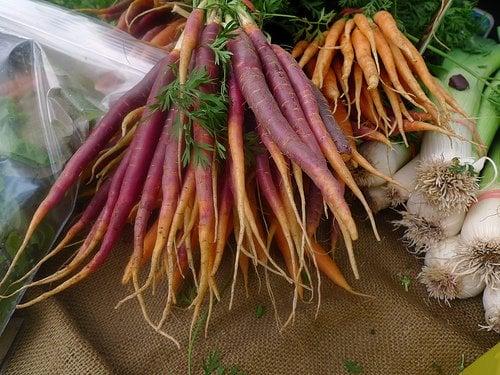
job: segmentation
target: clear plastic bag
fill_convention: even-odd
[[[68,159],[85,138],[90,128],[115,99],[141,79],[148,70],[164,55],[163,51],[148,46],[111,27],[96,20],[44,3],[25,0],[16,0],[15,7],[10,1],[0,0],[1,13],[0,18],[0,276],[4,275],[20,244],[30,218]],[[15,285],[10,284],[25,274],[46,254],[72,212],[77,194],[76,186],[49,216],[38,230],[14,271],[0,291],[0,295],[4,296],[22,286],[28,279]],[[0,335],[3,330],[21,294],[0,300]]]

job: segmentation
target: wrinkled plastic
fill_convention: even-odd
[[[148,46],[101,22],[45,3],[23,0],[16,0],[15,5],[9,0],[0,0],[0,106],[0,276],[4,275],[20,244],[30,218],[67,161],[88,134],[90,128],[115,99],[140,80],[149,69],[164,55],[163,51]],[[24,284],[11,285],[33,267],[50,248],[72,212],[78,192],[76,186],[40,226],[9,280],[0,291],[0,295],[6,295]],[[9,298],[0,299],[0,335],[3,330],[16,304],[21,297],[21,293]]]

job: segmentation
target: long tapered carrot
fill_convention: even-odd
[[[173,62],[170,55],[163,59],[145,76],[143,80],[122,96],[110,109],[104,117],[100,120],[98,124],[82,146],[78,149],[66,165],[63,171],[51,188],[48,194],[36,210],[28,227],[20,247],[17,252],[8,269],[0,282],[1,287],[10,275],[29,242],[35,230],[52,208],[59,204],[64,197],[66,192],[78,179],[81,173],[106,145],[111,138],[116,132],[126,114],[133,109],[142,106],[146,101],[157,75],[159,71]]]
[[[98,252],[95,256],[92,262],[97,268],[107,258],[123,229],[130,212],[139,199],[147,174],[147,167],[151,162],[167,116],[165,112],[153,109],[153,105],[157,103],[157,97],[162,89],[174,79],[174,75],[171,66],[166,66],[159,74],[151,90],[141,122],[130,148],[130,160],[116,204],[114,208],[113,216],[110,222]],[[170,53],[175,62],[178,57],[177,50]],[[156,194],[152,194],[152,200],[156,200]]]
[[[352,46],[351,39],[351,32],[355,25],[353,20],[349,19],[345,25],[344,31],[341,37],[340,44],[340,50],[343,56],[343,60],[340,78],[343,83],[342,86],[344,89],[344,93],[346,97],[348,105],[348,114],[350,114],[350,100],[348,94],[349,85],[348,82],[351,72],[354,60],[354,50]]]
[[[323,86],[323,82],[326,75],[330,66],[336,51],[337,42],[344,29],[345,23],[346,23],[345,18],[341,18],[334,23],[329,30],[326,36],[324,45],[319,51],[315,67],[312,78],[312,81],[320,90]]]
[[[391,145],[391,143],[389,139],[383,134],[375,129],[364,125],[362,125],[358,128],[359,127],[353,127],[353,134],[355,138],[359,138],[372,141],[379,142],[383,143],[389,146]]]
[[[388,99],[395,118],[396,125],[398,130],[402,136],[404,142],[408,147],[408,141],[406,136],[404,132],[403,123],[403,116],[401,111],[400,102],[397,94],[383,83],[382,87]],[[385,71],[381,71],[381,77],[383,81],[388,79],[387,73]]]
[[[139,261],[143,253],[144,238],[147,230],[147,225],[156,203],[157,197],[161,190],[162,179],[162,175],[166,151],[166,147],[175,147],[176,141],[171,135],[173,124],[177,116],[177,110],[171,109],[162,131],[160,138],[150,164],[145,183],[142,192],[134,224],[134,233],[133,252],[131,261],[135,263]]]
[[[221,191],[219,195],[220,197],[219,201],[220,203],[218,208],[219,214],[219,219],[216,231],[217,235],[216,242],[215,259],[212,266],[211,275],[215,275],[220,265],[224,251],[228,239],[231,234],[233,226],[232,224],[233,220],[232,216],[233,208],[233,196],[231,186],[231,179],[228,174],[223,180]]]
[[[326,32],[317,36],[307,47],[301,57],[299,61],[299,64],[302,68],[312,60],[316,55],[323,44],[325,40],[326,34]]]
[[[352,43],[354,50],[357,62],[362,71],[369,90],[374,88],[378,86],[379,78],[377,67],[373,58],[372,59],[370,44],[368,40],[364,35],[359,29],[360,28],[355,28],[352,33]]]
[[[340,94],[337,83],[337,78],[335,72],[332,68],[329,68],[324,79],[322,91],[324,93],[325,97],[329,99],[330,101],[334,102],[334,109],[339,101]]]
[[[378,240],[379,237],[372,213],[363,195],[357,186],[345,164],[339,152],[339,149],[350,150],[349,142],[342,132],[329,111],[328,104],[317,88],[304,81],[305,77],[303,72],[296,64],[292,58],[284,50],[277,46],[272,46],[290,78],[293,85],[299,96],[307,118],[324,154],[341,179],[346,183],[356,196],[362,203],[370,219],[375,236]],[[330,124],[329,128],[326,124]],[[327,131],[328,127],[331,131]]]
[[[302,56],[302,55],[309,44],[310,43],[306,40],[302,40],[298,42],[297,42],[291,52],[291,55],[296,59]]]
[[[229,50],[233,53],[232,58],[234,69],[238,79],[239,85],[245,98],[259,121],[269,131],[271,136],[283,152],[299,165],[313,180],[323,192],[325,199],[338,214],[340,222],[344,223],[352,237],[357,238],[356,226],[353,220],[349,208],[339,202],[336,187],[336,182],[330,172],[318,167],[322,164],[318,159],[306,152],[308,148],[295,133],[281,113],[278,105],[268,88],[260,63],[258,56],[247,36],[241,31],[228,44]]]
[[[396,61],[395,61],[389,45],[382,33],[378,27],[374,28],[374,36],[378,55],[379,55],[385,68],[386,74],[388,78],[381,78],[386,84],[391,83],[395,91],[401,95],[407,100],[415,106],[420,107],[418,103],[407,93],[401,84],[398,75],[396,67]]]
[[[413,95],[418,99],[420,106],[424,107],[426,111],[430,113],[435,120],[439,121],[439,116],[438,112],[434,103],[432,103],[423,90],[418,82],[415,78],[412,71],[408,65],[403,55],[397,46],[392,43],[388,43],[395,61],[397,61],[396,68],[402,81],[406,84]]]
[[[370,45],[371,52],[378,72],[380,72],[380,68],[378,58],[374,36],[373,31],[373,25],[372,21],[367,18],[363,13],[358,13],[353,16],[353,20],[356,25],[358,30],[363,34],[368,41]]]
[[[163,47],[175,41],[180,34],[181,31],[186,23],[186,21],[182,19],[178,19],[170,23],[151,39],[150,44],[160,47]]]
[[[64,237],[59,242],[55,248],[46,255],[30,270],[12,284],[16,284],[24,280],[34,273],[43,264],[49,259],[56,255],[66,248],[75,237],[84,229],[91,224],[91,222],[97,218],[101,210],[106,203],[111,183],[111,179],[107,179],[98,190],[83,212],[81,216],[69,229]]]
[[[189,17],[186,22],[184,29],[184,36],[181,44],[178,75],[180,84],[184,84],[187,80],[188,70],[193,52],[198,44],[203,24],[205,12],[204,9],[198,7],[192,10]]]
[[[59,280],[72,272],[91,252],[97,245],[100,240],[103,236],[112,215],[114,205],[118,199],[120,190],[129,162],[131,152],[127,152],[127,156],[123,160],[113,176],[105,205],[87,237],[75,256],[67,266],[53,274],[40,280],[34,282],[25,286],[27,288],[32,286],[41,285]],[[96,269],[94,258],[85,267],[72,277],[50,291],[44,293],[28,302],[24,303],[22,307],[27,307],[46,299],[64,290],[80,280],[86,277]]]
[[[378,116],[382,121],[384,125],[384,129],[386,134],[389,135],[393,129],[392,128],[390,122],[389,124],[389,119],[383,103],[382,104],[382,99],[379,92],[378,87],[377,87],[370,90],[367,90],[369,94]]]
[[[361,118],[361,98],[362,84],[363,74],[361,69],[357,63],[355,63],[354,66],[354,86],[355,94],[354,98],[355,106],[357,114],[357,123],[358,127],[360,126]]]
[[[130,32],[130,28],[131,24],[135,17],[146,10],[150,9],[154,4],[153,5],[153,0],[134,0],[127,9],[124,13],[125,13],[125,19],[124,19],[126,27],[126,30]]]
[[[417,49],[404,35],[398,28],[396,22],[390,13],[386,11],[379,11],[374,16],[375,21],[382,31],[385,36],[400,49],[409,60],[417,74],[428,89],[433,93],[443,109],[445,109],[447,103],[456,111],[461,114],[467,116],[452,96],[447,93],[430,73],[422,56]]]

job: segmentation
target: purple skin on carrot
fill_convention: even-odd
[[[256,170],[256,176],[259,187],[274,214],[277,218],[281,216],[284,211],[280,197],[273,180],[269,160],[269,156],[267,152],[261,153],[255,156]]]
[[[342,154],[351,154],[351,149],[347,138],[331,113],[329,105],[326,99],[319,89],[315,85],[310,85],[315,95],[318,105],[320,115],[326,128],[328,132],[332,138],[338,150]]]
[[[166,150],[167,145],[172,148],[172,143],[178,144],[172,138],[172,125],[178,115],[176,109],[171,109],[165,122],[163,129],[150,165],[138,208],[134,226],[134,257],[141,257],[143,246],[149,220],[152,212],[156,208],[156,203],[162,184],[162,178],[164,166]]]
[[[325,134],[325,129],[333,140],[337,149],[341,153],[350,153],[350,147],[347,139],[334,119],[324,118],[321,114],[325,107],[329,109],[328,104],[321,93],[320,99],[324,99],[323,109],[320,108],[320,104],[313,88],[315,88],[295,60],[290,54],[277,45],[272,46],[282,66],[286,71],[295,90],[301,99],[301,103],[305,114],[312,129],[322,138]]]
[[[276,99],[285,117],[293,128],[315,156],[321,159],[322,155],[320,147],[312,133],[296,94],[288,78],[287,74],[282,67],[270,45],[260,29],[254,25],[248,25],[245,29],[245,31],[251,39],[263,65],[264,71],[266,78],[269,83],[271,91]]]
[[[98,268],[108,256],[122,231],[132,209],[139,197],[143,187],[147,172],[147,168],[150,164],[167,115],[165,112],[151,108],[157,101],[157,97],[163,87],[173,81],[174,75],[170,66],[164,66],[158,75],[152,88],[146,104],[146,109],[143,114],[140,125],[136,131],[134,138],[130,147],[130,160],[124,177],[120,194],[113,210],[113,215],[99,250],[93,258],[92,263]],[[173,61],[177,60],[178,52],[170,52]]]
[[[141,39],[142,41],[149,42],[166,27],[166,24],[161,24],[149,30],[143,35]]]
[[[322,160],[309,152],[309,148],[301,141],[282,114],[278,105],[267,85],[258,56],[246,34],[240,30],[236,37],[227,44],[232,54],[232,60],[241,90],[247,102],[257,118],[260,125],[265,127],[273,140],[286,156],[298,164],[311,178],[317,186],[321,189],[326,201],[338,212],[344,225],[348,227],[354,238],[357,236],[355,224],[350,214],[350,210],[346,202],[339,199],[340,189],[339,183],[335,179]]]
[[[144,34],[161,23],[167,22],[173,17],[170,17],[170,9],[164,9],[158,10],[146,14],[132,24],[130,30],[130,34],[137,38],[141,38]]]
[[[306,217],[306,229],[307,235],[311,237],[315,234],[318,227],[320,223],[321,217],[323,213],[323,198],[321,192],[314,184],[310,184],[309,192],[307,196]]]
[[[109,16],[118,14],[118,16],[127,9],[134,0],[123,0],[119,2],[111,6],[110,6],[103,10],[104,11],[104,15]]]

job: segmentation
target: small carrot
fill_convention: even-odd
[[[309,42],[305,40],[302,40],[298,42],[297,43],[294,47],[291,52],[291,55],[296,59],[302,56],[309,44]]]
[[[341,35],[345,25],[345,18],[341,18],[332,25],[328,32],[323,46],[319,51],[315,68],[312,78],[312,81],[320,90],[323,86],[323,80],[327,73],[330,66],[336,50],[335,49],[340,36]]]
[[[379,79],[378,72],[375,62],[371,55],[370,44],[368,40],[359,29],[360,28],[355,28],[352,33],[352,42],[354,49],[357,62],[363,73],[369,90],[374,88],[378,86]]]
[[[349,86],[348,81],[352,69],[354,58],[354,50],[351,41],[351,32],[355,25],[353,20],[349,19],[346,23],[340,42],[340,50],[343,56],[342,71],[340,78],[343,83],[344,90],[347,100],[349,100],[348,94],[348,90]],[[348,112],[350,115],[350,101],[348,107]]]
[[[408,87],[410,91],[420,102],[419,107],[422,107],[433,116],[433,117],[437,122],[439,119],[439,115],[436,108],[435,104],[431,102],[423,90],[418,82],[415,78],[412,71],[408,65],[403,55],[397,46],[392,43],[388,43],[391,50],[394,60],[398,62],[396,65],[397,70],[401,78]]]
[[[184,30],[184,36],[181,43],[179,65],[178,73],[179,81],[181,85],[185,83],[187,79],[188,70],[192,55],[192,54],[198,43],[203,25],[203,22],[205,13],[204,9],[198,8],[194,8],[191,12],[189,17],[186,22]]]
[[[327,99],[328,99],[334,103],[334,108],[333,113],[335,110],[340,94],[337,84],[337,79],[334,70],[331,68],[329,68],[325,77],[322,91]]]
[[[373,33],[373,26],[371,21],[362,13],[356,13],[353,18],[355,24],[356,24],[357,28],[365,37],[368,40],[373,58],[378,72],[380,72],[380,68],[378,58],[375,41]]]
[[[326,35],[326,31],[316,37],[307,47],[304,52],[300,60],[299,61],[299,65],[303,68],[311,59],[315,57],[318,52],[320,48],[323,44],[325,40]]]
[[[367,90],[371,98],[376,111],[378,115],[382,120],[384,124],[384,128],[386,135],[389,135],[393,129],[392,128],[390,122],[389,124],[389,119],[384,107],[384,105],[382,101],[378,87],[375,88],[370,90]]]
[[[419,107],[418,103],[407,93],[401,84],[397,73],[396,64],[391,51],[391,48],[378,27],[374,28],[374,34],[377,51],[382,61],[385,68],[388,79],[386,77],[385,81],[386,84],[391,83],[395,91],[401,95],[407,100],[415,106]]]
[[[400,102],[398,99],[398,95],[383,83],[382,87],[389,101],[391,107],[394,114],[397,127],[398,130],[402,136],[405,145],[409,146],[403,127],[403,117],[400,106]],[[387,73],[384,71],[381,72],[381,77],[383,81],[388,79]]]
[[[378,131],[372,128],[367,126],[362,125],[358,128],[353,126],[353,134],[355,138],[360,138],[365,139],[371,141],[380,142],[390,146],[391,144],[390,140],[384,135]]]
[[[363,77],[363,73],[361,69],[357,63],[355,63],[354,66],[354,82],[355,96],[354,100],[357,113],[357,121],[358,127],[360,126],[361,118],[361,96]]]
[[[175,41],[179,35],[186,23],[186,21],[182,19],[178,19],[170,23],[151,39],[150,44],[155,45],[153,46],[163,47]]]

